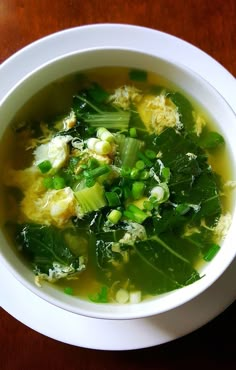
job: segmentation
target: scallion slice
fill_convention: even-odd
[[[220,246],[217,244],[212,244],[212,245],[209,250],[205,253],[204,257],[203,257],[205,261],[210,262],[215,256],[219,251],[220,250]]]

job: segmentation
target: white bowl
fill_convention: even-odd
[[[176,85],[208,112],[225,138],[232,163],[236,163],[236,149],[234,141],[236,134],[236,116],[228,104],[214,88],[194,72],[182,65],[178,65],[170,60],[165,60],[152,55],[128,49],[106,48],[95,48],[72,53],[50,61],[23,78],[0,102],[1,114],[4,120],[0,127],[0,138],[17,111],[27,102],[29,98],[51,82],[72,73],[100,66],[122,66],[143,69],[156,73],[166,78]],[[232,213],[232,224],[219,252],[211,262],[205,265],[200,273],[206,275],[198,281],[188,286],[153,298],[136,304],[127,304],[123,305],[113,304],[97,304],[82,300],[79,298],[67,295],[47,284],[40,288],[35,285],[33,274],[25,264],[20,261],[1,232],[0,237],[1,252],[0,259],[10,272],[26,287],[34,293],[52,304],[72,312],[91,317],[106,319],[124,319],[139,318],[158,314],[175,308],[189,301],[204,291],[216,281],[225,271],[236,255],[236,249],[234,242],[236,231],[236,219],[234,210],[235,206],[233,198]],[[236,180],[234,172],[232,180]]]

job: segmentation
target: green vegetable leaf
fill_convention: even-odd
[[[168,96],[177,107],[180,115],[180,120],[183,124],[186,130],[190,132],[193,131],[195,124],[192,112],[193,112],[193,107],[190,101],[184,96],[180,93],[179,92],[175,92],[173,93],[169,93]]]
[[[114,253],[112,249],[113,243],[112,241],[106,241],[99,239],[96,242],[96,256],[97,266],[102,270],[113,269],[113,262],[121,263],[122,261],[122,257],[120,253],[115,252]]]
[[[50,269],[53,269],[53,263],[58,263],[63,266],[73,266],[75,270],[79,270],[80,265],[78,256],[70,250],[69,245],[66,241],[65,236],[63,231],[53,226],[49,226],[32,224],[23,224],[19,232],[17,238],[20,245],[24,254],[28,257],[33,264],[35,269],[38,272],[48,274]]]
[[[181,231],[184,226],[188,221],[188,219],[183,215],[177,211],[172,207],[165,207],[164,210],[161,210],[161,217],[157,217],[153,218],[153,225],[154,229],[153,231],[158,235],[163,233],[164,232],[168,232],[172,231],[177,233],[181,232]]]
[[[154,237],[147,240],[136,242],[134,246],[136,253],[131,255],[130,263],[128,267],[129,269],[131,278],[134,283],[149,294],[159,294],[182,287],[183,286],[188,285],[190,279],[198,280],[200,277],[196,270],[192,266],[188,260],[176,251],[162,239],[158,237]]]
[[[93,83],[88,90],[88,94],[95,102],[100,103],[105,102],[109,95],[109,93],[105,90],[97,83]]]
[[[210,132],[208,132],[202,135],[201,136],[199,140],[199,144],[202,148],[207,149],[214,149],[223,144],[224,144],[224,138],[219,133],[212,131]]]
[[[183,236],[183,238],[193,245],[197,248],[198,248],[200,252],[204,259],[205,260],[207,261],[214,257],[214,256],[218,251],[220,248],[215,242],[214,229],[208,228],[202,226],[200,227],[195,232],[193,228],[193,232]]]
[[[193,220],[198,223],[202,217],[206,218],[211,223],[218,218],[221,211],[221,206],[218,180],[207,162],[207,158],[203,150],[194,143],[189,136],[185,136],[178,134],[172,129],[167,129],[160,136],[154,137],[152,142],[157,149],[161,151],[162,155],[161,159],[165,167],[170,168],[171,175],[168,184],[170,192],[170,200],[176,204],[186,204],[195,205],[195,212],[193,215]],[[160,171],[158,162],[155,166],[157,174]]]

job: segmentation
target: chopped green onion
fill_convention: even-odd
[[[136,206],[132,204],[131,204],[127,207],[127,211],[126,209],[123,214],[129,219],[130,219],[135,222],[140,223],[140,224],[144,222],[149,215],[144,212],[139,208]]]
[[[131,172],[131,168],[126,166],[122,166],[121,171],[121,176],[124,177],[129,177]]]
[[[111,168],[107,165],[102,165],[102,166],[95,168],[91,170],[85,170],[83,173],[84,177],[88,178],[92,178],[94,179],[98,178],[98,177],[110,172],[111,170]]]
[[[121,197],[123,193],[123,190],[121,188],[117,186],[117,187],[112,188],[112,191],[118,194],[119,197]]]
[[[215,132],[209,132],[201,138],[199,142],[202,147],[206,149],[213,149],[224,143],[224,139],[219,133]]]
[[[159,203],[156,197],[155,196],[151,196],[149,199],[149,200],[153,206],[153,208],[157,207]]]
[[[139,182],[137,181],[132,184],[132,191],[131,189],[133,199],[137,200],[141,198],[143,195],[145,188],[145,186],[143,182]]]
[[[129,78],[134,81],[136,81],[143,82],[147,80],[147,72],[145,70],[133,69],[131,70],[130,70],[129,74]]]
[[[86,179],[85,183],[88,188],[89,188],[95,185],[96,181],[94,178],[89,178],[91,177],[87,178]]]
[[[124,192],[124,198],[127,199],[131,197],[131,191],[129,187],[127,186],[125,186],[123,190]]]
[[[43,185],[48,189],[52,189],[59,190],[65,187],[66,186],[65,179],[63,177],[59,176],[56,176],[52,177],[48,177],[43,179]]]
[[[161,171],[161,175],[162,175],[166,183],[167,182],[168,182],[170,178],[170,168],[166,167],[163,167]]]
[[[99,167],[99,165],[100,165],[98,160],[94,158],[90,158],[88,162],[88,165],[85,167],[89,167],[90,170]]]
[[[144,201],[143,205],[144,209],[147,209],[145,210],[150,211],[154,208],[152,202],[150,201]]]
[[[130,177],[133,179],[137,179],[139,176],[139,170],[136,168],[132,168],[131,170]]]
[[[137,131],[135,127],[132,127],[132,129],[131,127],[129,131],[130,137],[135,138],[137,137]]]
[[[52,189],[54,187],[53,184],[53,178],[51,177],[47,177],[43,179],[43,183],[44,187],[48,189]]]
[[[40,163],[39,163],[37,167],[39,168],[42,173],[47,173],[52,167],[52,165],[50,161],[48,160],[46,160],[44,161]]]
[[[163,187],[159,186],[154,187],[151,191],[151,196],[157,198],[155,199],[159,202],[163,200],[165,193]]]
[[[141,172],[139,178],[142,180],[147,180],[150,176],[149,171],[148,171],[145,170]]]
[[[156,158],[156,154],[153,150],[147,149],[145,151],[145,156],[150,159],[155,159]]]
[[[138,158],[142,160],[145,164],[146,166],[150,167],[154,164],[150,161],[150,159],[145,156],[142,152],[138,152]]]
[[[139,170],[143,170],[145,168],[145,164],[143,160],[138,160],[135,165],[135,167]]]
[[[108,301],[108,288],[106,286],[102,286],[100,292],[97,293],[93,295],[89,295],[88,297],[92,302],[99,303],[107,303]]]
[[[55,176],[53,179],[53,188],[57,190],[64,188],[66,186],[65,181],[65,179],[63,177],[59,176]]]
[[[114,224],[117,224],[121,218],[122,217],[122,213],[118,210],[112,210],[107,217],[110,222]]]
[[[108,202],[108,205],[112,207],[117,206],[121,204],[120,201],[120,199],[117,193],[115,192],[105,192],[105,196]]]
[[[153,197],[155,197],[158,203],[162,203],[166,201],[169,197],[170,194],[168,186],[166,183],[160,183],[160,184],[156,186],[152,189],[150,193],[151,193],[151,197],[150,200]]]
[[[212,260],[218,252],[220,250],[220,246],[216,244],[213,244],[210,248],[205,254],[203,258],[204,258],[204,260],[208,262]]]
[[[69,287],[65,287],[64,289],[64,293],[69,295],[73,295],[74,293],[73,288]]]

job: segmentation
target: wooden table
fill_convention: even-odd
[[[42,37],[65,28],[95,23],[121,23],[132,24],[149,27],[169,33],[181,38],[197,46],[209,54],[236,76],[236,4],[234,0],[125,0],[49,0],[0,0],[0,63],[22,47]],[[61,343],[46,337],[30,329],[19,322],[2,309],[0,311],[0,366],[1,370],[34,369],[50,369],[54,370],[91,369],[105,370],[112,369],[188,369],[193,367],[232,369],[236,369],[235,342],[236,314],[236,302],[215,319],[203,327],[192,333],[176,340],[153,348],[125,352],[99,351],[80,348]]]

